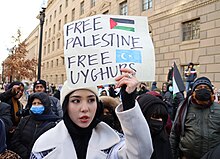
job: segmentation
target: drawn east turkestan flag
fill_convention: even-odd
[[[126,19],[114,18],[110,18],[110,29],[118,29],[128,31],[134,32],[135,31],[134,24],[134,20]]]
[[[142,59],[141,52],[140,50],[118,50],[117,48],[116,53],[116,63],[131,62],[138,63],[142,63]]]
[[[184,83],[181,76],[179,71],[177,67],[175,62],[174,61],[173,76],[173,94],[175,97],[175,94],[179,92],[183,92],[185,89]]]

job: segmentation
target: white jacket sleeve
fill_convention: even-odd
[[[118,154],[119,158],[128,159],[150,159],[151,156],[153,152],[153,148],[152,143],[150,131],[147,122],[142,113],[139,105],[137,101],[135,101],[135,107],[131,109],[124,111],[123,112],[123,107],[124,106],[120,105],[116,108],[116,113],[118,117],[122,127],[125,137],[125,143],[122,147],[118,152]]]

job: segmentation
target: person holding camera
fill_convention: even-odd
[[[9,86],[7,91],[2,94],[1,95],[1,101],[6,103],[10,105],[10,112],[12,123],[12,127],[10,127],[7,133],[8,134],[7,138],[7,142],[9,142],[11,138],[12,137],[16,127],[17,127],[19,122],[20,122],[21,117],[21,113],[23,109],[23,105],[22,104],[19,100],[22,96],[24,91],[24,84],[22,82],[18,81],[13,81]],[[10,147],[10,145],[7,146]]]

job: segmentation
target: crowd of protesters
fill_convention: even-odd
[[[184,73],[186,80],[186,88],[185,92],[179,92],[173,96],[173,83],[172,79],[173,69],[173,64],[168,73],[167,80],[162,85],[161,90],[157,85],[157,81],[153,81],[151,86],[144,82],[139,82],[133,74],[132,70],[127,69],[123,70],[124,74],[116,78],[116,84],[94,87],[70,88],[67,82],[57,87],[53,84],[49,86],[48,82],[42,79],[36,81],[27,88],[25,83],[17,81],[8,84],[4,92],[0,94],[0,158],[19,158],[26,159],[31,158],[35,159],[42,158],[76,158],[81,159],[92,158],[106,158],[115,159],[119,158],[150,159],[212,159],[217,158],[220,151],[220,108],[217,89],[212,84],[210,80],[206,77],[197,77],[196,71],[193,63],[190,63]],[[24,91],[27,101],[25,106],[20,101]]]

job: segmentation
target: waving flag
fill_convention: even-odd
[[[118,29],[128,31],[134,32],[135,31],[134,24],[134,20],[127,19],[111,18],[110,19],[110,29]]]
[[[185,89],[184,83],[181,76],[179,71],[177,67],[175,62],[174,61],[173,76],[173,95],[174,95],[179,92],[183,92]]]
[[[142,62],[141,51],[137,50],[116,50],[116,63],[131,62],[137,63],[141,63]]]

